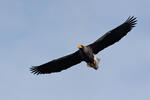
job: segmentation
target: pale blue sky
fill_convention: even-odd
[[[149,32],[150,14],[149,15],[150,4],[150,0],[76,0],[0,0],[0,44],[1,48],[0,57],[0,80],[0,100],[150,100],[150,36]],[[100,67],[97,71],[87,67],[85,63],[82,63],[59,73],[48,75],[41,75],[37,76],[30,73],[29,68],[33,65],[39,65],[47,62],[55,58],[57,58],[76,51],[79,43],[85,45],[92,42],[101,36],[106,32],[123,23],[129,15],[138,17],[138,25],[125,37],[118,43],[104,50],[96,56],[101,58]]]

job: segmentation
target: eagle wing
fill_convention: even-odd
[[[79,53],[79,50],[69,55],[56,59],[53,60],[47,63],[43,64],[39,66],[34,66],[30,69],[32,73],[37,74],[37,75],[40,74],[46,74],[55,72],[59,72],[68,68],[81,62],[82,60]]]
[[[137,23],[136,17],[132,16],[133,17],[129,17],[124,23],[112,30],[108,32],[101,37],[93,43],[87,46],[91,48],[94,54],[96,54],[100,51],[109,46],[115,43],[116,42],[117,42],[123,37],[134,27],[135,27],[136,21]]]

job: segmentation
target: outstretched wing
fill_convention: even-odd
[[[82,60],[79,53],[79,50],[74,53],[57,59],[55,59],[45,64],[38,66],[34,66],[30,69],[32,73],[37,74],[37,75],[40,74],[46,74],[55,72],[59,72],[68,68],[81,62]]]
[[[134,27],[135,27],[136,21],[137,23],[136,17],[132,16],[133,17],[130,17],[122,24],[116,28],[108,32],[101,37],[93,43],[89,45],[88,45],[92,50],[94,54],[96,54],[100,51],[109,46],[115,43],[116,42],[117,42],[123,37]]]

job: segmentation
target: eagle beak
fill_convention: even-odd
[[[81,46],[80,44],[78,47],[79,49],[83,47]]]

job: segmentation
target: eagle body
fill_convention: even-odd
[[[31,72],[38,75],[39,74],[48,74],[62,71],[82,62],[83,61],[85,61],[89,67],[91,67],[95,69],[98,69],[98,64],[100,60],[94,56],[101,51],[105,48],[106,48],[111,45],[117,42],[126,35],[127,35],[128,32],[132,30],[133,27],[135,27],[136,23],[137,22],[136,17],[132,16],[133,17],[128,17],[128,18],[124,23],[117,27],[111,30],[106,33],[101,37],[94,42],[86,46],[80,45],[78,46],[79,50],[71,54],[59,58],[38,66],[34,66],[30,68]]]
[[[83,61],[91,63],[95,62],[94,61],[94,55],[91,49],[88,47],[82,45],[81,47],[83,48],[79,48],[80,54],[81,57]]]
[[[98,69],[98,65],[99,59],[95,57],[95,55],[93,53],[92,49],[89,47],[81,45],[78,46],[80,53],[80,55],[83,61],[84,61],[88,64],[86,65],[95,69]]]

